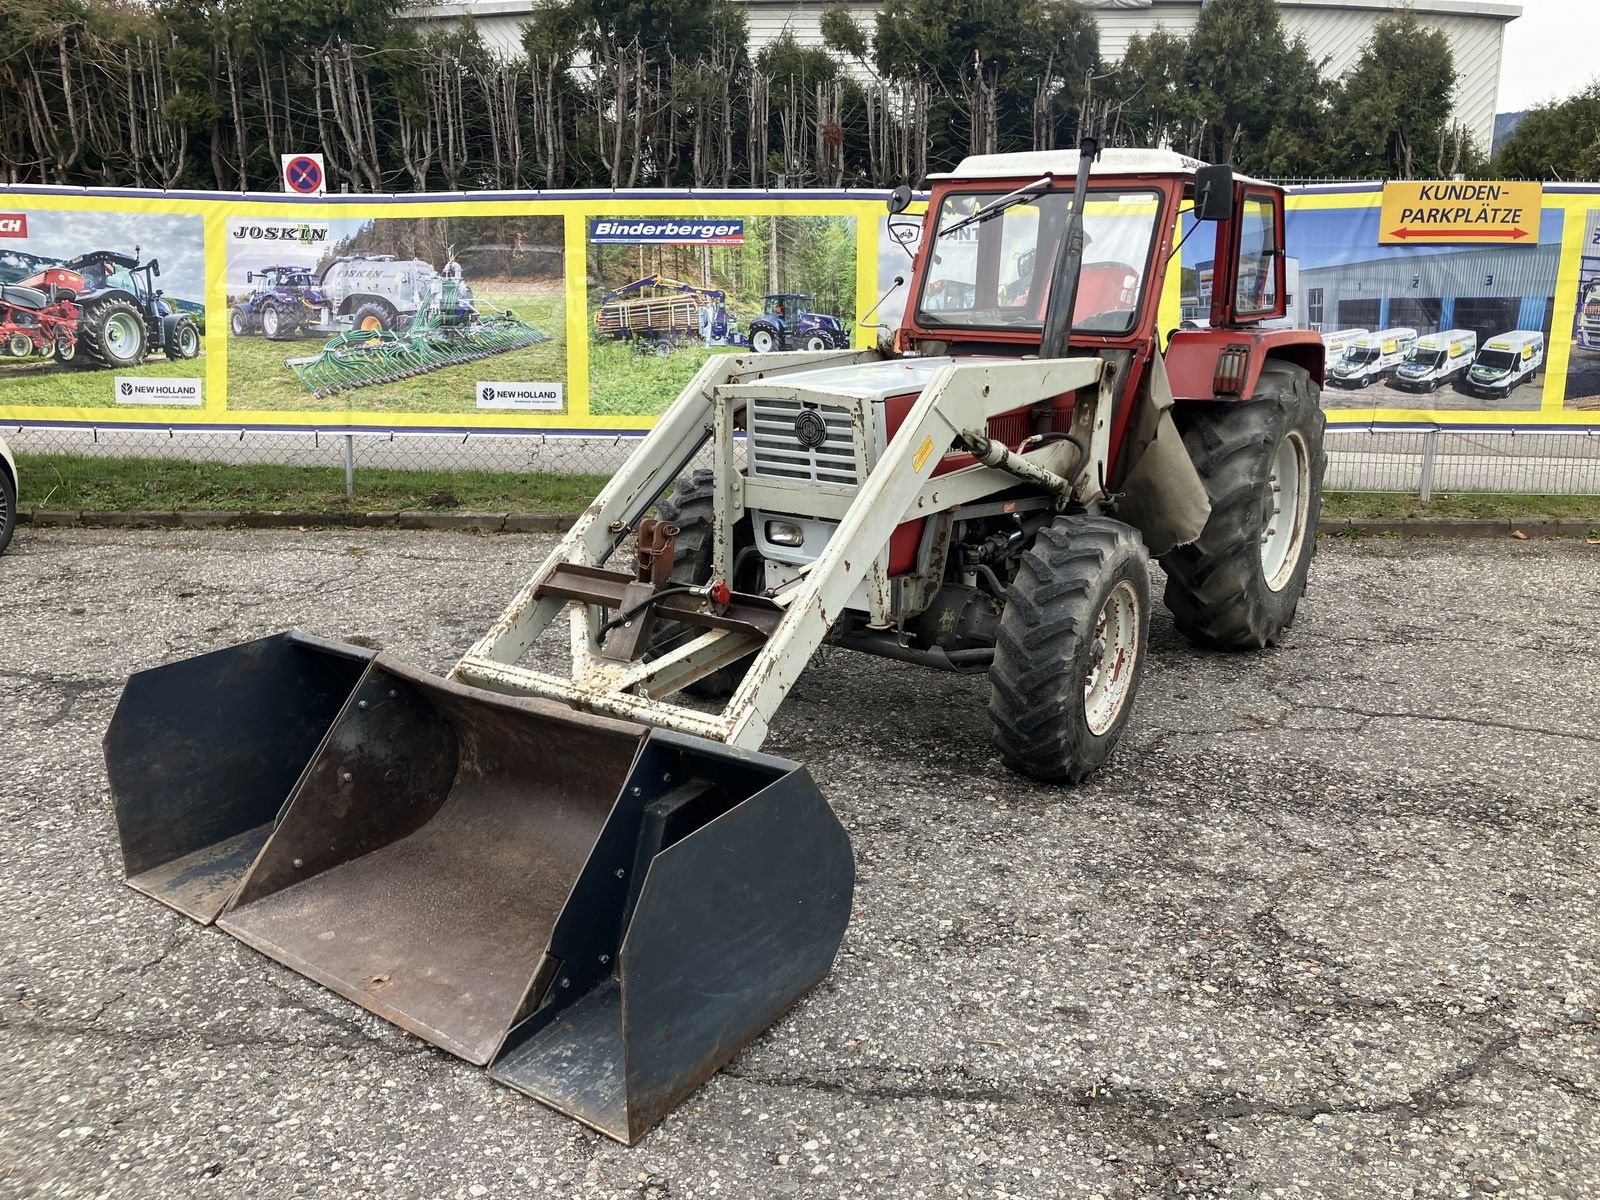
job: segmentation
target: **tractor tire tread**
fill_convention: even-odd
[[[1136,530],[1110,518],[1080,514],[1060,517],[1039,531],[1032,546],[1021,556],[1017,576],[1009,589],[989,676],[991,686],[990,713],[994,743],[1007,767],[1036,780],[1077,782],[1099,767],[1114,749],[1133,706],[1138,684],[1136,675],[1116,723],[1102,735],[1094,736],[1083,719],[1083,677],[1073,669],[1083,637],[1091,634],[1105,596],[1126,571],[1134,580],[1140,603],[1139,643],[1142,648],[1149,612],[1148,555]],[[1141,652],[1133,670],[1142,670],[1144,656]]]
[[[149,349],[149,339],[144,317],[135,305],[118,297],[113,297],[89,305],[81,312],[76,334],[79,352],[74,361],[83,365],[113,367],[132,367],[142,362]],[[133,315],[140,327],[140,352],[129,360],[115,361],[106,356],[103,339],[104,328],[111,314],[118,311],[124,311]]]
[[[1197,405],[1181,408],[1183,438],[1210,497],[1212,512],[1198,540],[1161,557],[1168,578],[1164,598],[1179,631],[1194,644],[1211,649],[1260,649],[1276,644],[1293,620],[1315,549],[1326,455],[1323,443],[1324,420],[1318,390],[1305,369],[1280,360],[1267,361],[1253,399],[1240,403]],[[1261,495],[1277,444],[1293,428],[1305,435],[1311,457],[1307,529],[1300,561],[1284,588],[1275,594],[1266,585],[1260,558]]]

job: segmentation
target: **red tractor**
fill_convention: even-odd
[[[1226,650],[1268,646],[1282,636],[1304,591],[1321,509],[1323,341],[1313,332],[1262,328],[1285,312],[1283,191],[1164,150],[1094,152],[970,157],[934,185],[896,347],[714,354],[476,644],[442,680],[371,650],[290,632],[141,672],[129,682],[106,738],[107,771],[131,885],[257,948],[557,1109],[630,1144],[823,977],[848,926],[854,868],[847,837],[803,768],[755,752],[815,651],[825,643],[948,671],[987,675],[996,756],[970,736],[958,747],[976,776],[1000,763],[1037,780],[1076,782],[1107,760],[1129,720],[1148,656],[1152,557],[1166,568],[1166,603],[1179,630],[1198,645]],[[1182,226],[1216,237],[1210,329],[1176,333],[1175,241]],[[689,471],[709,442],[711,469]]]
[[[45,360],[72,361],[77,354],[77,327],[81,313],[76,301],[84,286],[83,276],[76,272],[61,268],[48,268],[16,284],[0,285],[0,354],[15,358],[35,357]]]

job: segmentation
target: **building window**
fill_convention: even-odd
[[[1308,321],[1310,328],[1320,331],[1323,327],[1324,317],[1324,288],[1308,288],[1307,293]]]

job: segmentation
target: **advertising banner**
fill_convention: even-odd
[[[920,208],[889,219],[880,192],[573,193],[312,197],[14,188],[0,193],[0,421],[31,424],[329,430],[626,432],[646,430],[710,354],[871,345],[893,333],[908,303]],[[1600,188],[1557,186],[1382,184],[1297,189],[1289,195],[1289,324],[1319,331],[1330,349],[1325,406],[1333,423],[1600,427]],[[1213,250],[1197,235],[1186,242],[1163,299],[1162,330],[1207,319]]]

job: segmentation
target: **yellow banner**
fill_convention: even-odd
[[[920,217],[887,217],[878,193],[565,194],[298,198],[18,188],[0,192],[0,423],[385,431],[605,433],[646,431],[710,355],[736,351],[876,344],[891,337],[909,303]],[[1600,188],[1568,185],[1376,183],[1291,190],[1288,200],[1287,323],[1321,333],[1329,356],[1323,404],[1331,423],[1506,427],[1600,426]],[[1215,249],[1201,231],[1172,263],[1160,301],[1161,333],[1207,320]],[[1509,238],[1389,239],[1393,231],[1451,227],[1440,209],[1487,212],[1480,231],[1510,227]]]

